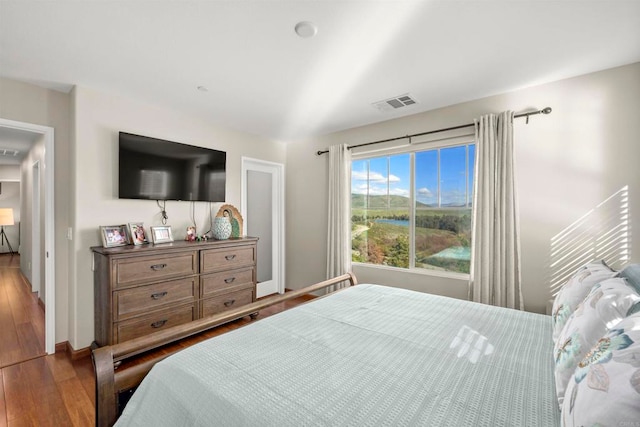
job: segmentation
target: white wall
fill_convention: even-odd
[[[0,253],[9,253],[10,251],[6,240],[9,242],[14,252],[18,252],[20,244],[20,224],[21,220],[20,197],[20,182],[6,181],[0,181],[2,185],[0,196],[0,208],[13,208],[14,221],[15,225],[4,226],[4,228],[6,239],[0,247]],[[8,166],[0,166],[0,169],[7,167]]]
[[[552,238],[625,186],[629,187],[631,216],[631,233],[640,229],[640,169],[637,165],[640,154],[640,121],[637,117],[640,110],[640,62],[626,66],[552,83],[524,89],[385,122],[339,132],[289,145],[287,152],[287,287],[295,289],[325,278],[326,264],[327,155],[318,156],[314,153],[334,144],[356,144],[469,123],[482,114],[510,109],[517,112],[553,107],[552,115],[532,117],[528,125],[521,119],[516,119],[515,132],[522,239],[523,294],[527,310],[544,313],[547,300],[551,297],[550,282],[550,251]],[[381,283],[461,298],[467,298],[467,281],[421,274],[357,266],[353,269],[361,282]],[[630,252],[632,261],[640,262],[640,239],[631,239]]]
[[[21,239],[22,241],[20,262],[21,270],[32,285],[32,291],[39,291],[39,298],[46,304],[46,292],[44,284],[45,278],[45,256],[39,256],[40,274],[36,284],[34,281],[34,277],[33,273],[34,269],[33,262],[34,257],[33,248],[33,196],[34,180],[33,165],[37,162],[44,166],[44,139],[42,136],[32,147],[21,163],[21,206],[24,219],[21,224]],[[44,228],[45,210],[41,208],[40,217],[40,248],[45,248],[44,233]],[[44,173],[39,173],[40,185],[40,189],[43,189],[45,184]],[[44,191],[40,190],[40,206],[44,208],[45,204]]]
[[[14,252],[19,252],[21,236],[20,235],[21,213],[20,199],[21,195],[21,178],[19,165],[0,165],[0,208],[13,208],[15,226],[4,226],[5,234],[11,245]],[[0,246],[0,253],[9,253],[8,245]]]
[[[281,143],[215,126],[189,115],[83,87],[76,87],[72,93],[73,137],[73,210],[72,221],[75,235],[70,295],[71,345],[76,349],[89,346],[93,340],[93,278],[90,247],[101,244],[97,228],[102,225],[116,225],[141,220],[148,226],[161,224],[160,211],[155,201],[118,199],[118,132],[122,131],[227,151],[227,178],[226,189],[227,201],[241,210],[241,155],[268,161],[284,163],[286,146]],[[172,226],[175,239],[183,239],[190,221],[190,202],[167,201],[166,207],[169,218],[167,224]],[[198,230],[207,229],[210,204],[198,201],[194,206]],[[222,204],[216,203],[211,205],[214,215]]]
[[[69,304],[69,264],[71,255],[69,243],[66,239],[66,231],[69,224],[70,166],[69,154],[70,144],[69,126],[70,120],[70,98],[68,94],[5,78],[0,78],[0,118],[52,127],[54,131],[55,182],[47,184],[55,186],[55,205],[54,209],[55,223],[55,286],[56,292],[55,305],[56,321],[55,328],[55,343],[63,342],[68,340],[69,325],[68,320]]]

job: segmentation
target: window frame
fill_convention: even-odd
[[[379,157],[406,154],[410,155],[410,167],[409,178],[410,182],[409,195],[410,199],[409,238],[409,268],[353,261],[351,263],[360,267],[380,269],[439,277],[466,280],[470,279],[470,274],[458,272],[427,269],[415,266],[415,240],[416,196],[415,167],[415,154],[419,152],[461,146],[477,145],[474,132],[452,137],[416,142],[394,147],[385,147],[378,149],[361,149],[353,148],[351,162],[370,159]],[[469,159],[467,154],[465,173],[465,185],[469,187]],[[473,188],[468,189],[467,197],[471,199],[467,203],[472,210]],[[438,181],[440,181],[440,152],[438,152]],[[349,241],[354,241],[350,230]],[[439,205],[441,201],[441,194],[438,194]],[[350,214],[353,207],[350,205]]]

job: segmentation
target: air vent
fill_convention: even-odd
[[[376,102],[372,104],[373,106],[381,111],[391,111],[397,109],[406,107],[417,103],[418,102],[408,94],[404,94],[399,96],[388,99],[381,101]]]
[[[16,157],[19,153],[19,151],[14,149],[10,149],[0,148],[0,156],[11,157]]]

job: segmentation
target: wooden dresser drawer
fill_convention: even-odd
[[[167,304],[177,304],[192,303],[199,298],[198,276],[191,276],[186,278],[158,283],[126,289],[114,292],[114,304],[116,308],[114,311],[114,321],[122,320],[135,315],[158,309]]]
[[[235,288],[242,287],[253,286],[254,268],[244,268],[246,269],[232,270],[209,274],[201,276],[200,286],[201,286],[202,297],[212,297],[218,294],[225,293]]]
[[[231,269],[246,266],[255,265],[255,247],[240,246],[217,249],[201,250],[201,257],[200,268],[201,273],[205,273],[225,269]]]
[[[232,239],[195,242],[177,240],[169,244],[128,245],[119,247],[92,247],[94,280],[94,344],[98,346],[110,345],[140,337],[199,319],[203,316],[203,311],[207,315],[231,309],[237,309],[256,300],[256,262],[258,237],[241,237]]]
[[[183,252],[158,256],[139,257],[124,259],[119,259],[115,261],[115,278],[116,286],[120,286],[142,282],[153,282],[164,279],[174,277],[196,274],[198,273],[198,251],[192,251],[190,252]]]
[[[248,288],[243,290],[232,292],[216,297],[202,300],[202,317],[210,316],[221,312],[242,306],[253,302],[253,288]]]
[[[187,323],[198,318],[197,308],[197,304],[193,304],[185,305],[165,310],[161,310],[139,317],[116,323],[115,328],[114,344],[138,337],[143,336],[171,327]]]

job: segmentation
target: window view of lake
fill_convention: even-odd
[[[351,198],[352,230],[352,261],[406,268],[421,268],[456,272],[469,273],[470,263],[471,219],[471,190],[473,186],[473,166],[475,145],[464,145],[418,152],[414,154],[402,154],[352,161],[352,194]],[[414,181],[409,180],[412,161],[414,164]],[[414,235],[410,236],[410,220],[415,222]],[[410,245],[414,245],[414,258],[410,259]]]

